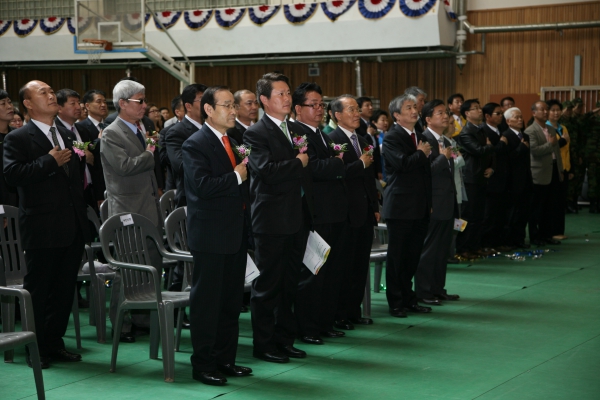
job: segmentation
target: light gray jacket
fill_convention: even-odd
[[[552,171],[553,161],[552,155],[554,152],[557,163],[558,171],[563,171],[562,161],[558,141],[558,139],[552,144],[548,142],[542,128],[536,121],[525,130],[525,134],[529,135],[530,141],[530,147],[531,167],[533,183],[539,185],[547,185],[551,183],[553,170]],[[556,137],[557,133],[553,127],[546,125],[548,129],[549,134]]]

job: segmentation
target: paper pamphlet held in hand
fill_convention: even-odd
[[[260,273],[257,267],[252,259],[248,253],[247,255],[247,261],[245,277],[245,282],[248,283],[252,282],[252,281],[260,275]]]
[[[310,230],[303,261],[304,265],[315,275],[317,275],[320,269],[326,261],[331,248],[316,232]]]
[[[454,230],[461,232],[463,232],[467,225],[467,221],[460,219],[455,219],[454,222]]]

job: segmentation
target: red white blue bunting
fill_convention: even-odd
[[[358,0],[359,11],[365,18],[370,19],[379,19],[387,15],[392,8],[395,3],[395,0]]]
[[[202,10],[190,10],[184,12],[184,20],[186,24],[190,29],[195,30],[199,30],[209,22],[213,14],[213,10],[204,9]]]
[[[142,18],[145,25],[148,21],[151,15],[148,13],[143,14],[137,13],[133,13],[131,14],[126,14],[123,19],[123,24],[126,29],[131,32],[136,32],[140,30],[142,25]]]
[[[72,19],[70,16],[68,19],[67,17],[67,27],[69,31],[71,34],[75,34],[76,32],[76,30],[73,24]]]
[[[53,16],[54,17],[45,18],[40,20],[40,28],[47,34],[52,34],[58,31],[64,24],[66,19],[64,18],[55,17]]]
[[[154,18],[155,25],[158,30],[163,30],[159,23],[160,22],[167,29],[175,25],[178,21],[182,13],[181,11],[176,12],[170,11],[165,11],[161,12],[155,13]]]
[[[444,6],[448,17],[451,21],[455,21],[457,20],[457,16],[453,10],[449,0],[443,0]]]
[[[10,28],[12,21],[8,21],[0,20],[0,36],[1,36]]]
[[[78,25],[79,34],[80,34],[86,31],[91,25],[94,19],[95,18],[85,17],[78,17],[77,25]],[[75,30],[73,30],[72,33],[75,34]]]
[[[317,4],[310,4],[312,5],[304,4],[293,4],[289,5],[284,5],[284,12],[286,19],[290,22],[294,24],[301,24],[305,22],[314,15],[317,8]]]
[[[218,25],[224,28],[231,28],[235,26],[239,22],[240,22],[245,13],[246,9],[244,8],[228,8],[226,9],[219,9],[215,10],[215,17]]]
[[[258,25],[262,25],[270,20],[279,10],[281,6],[273,6],[261,5],[263,6],[249,7],[248,9],[249,13],[249,17],[252,22]]]
[[[410,17],[419,17],[425,14],[435,5],[437,0],[399,0],[401,12]]]
[[[29,19],[21,19],[23,20],[18,20],[14,21],[14,31],[18,36],[23,37],[27,36],[34,30],[37,25],[38,21],[37,20]]]
[[[356,0],[347,0],[343,1],[326,1],[321,3],[321,7],[326,16],[332,21],[334,21],[351,8],[355,4]]]

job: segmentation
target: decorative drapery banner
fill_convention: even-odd
[[[58,31],[64,24],[66,19],[64,18],[52,17],[48,17],[50,18],[45,18],[40,20],[40,28],[47,34],[52,34]]]
[[[85,17],[78,17],[77,25],[78,27],[79,33],[85,32],[91,25],[95,18]],[[75,34],[75,28],[71,33]]]
[[[68,19],[67,17],[67,27],[70,33],[74,35],[76,32],[76,30],[72,22],[73,17],[69,17]]]
[[[232,28],[241,20],[245,13],[246,9],[244,8],[228,8],[226,9],[219,9],[215,10],[215,17],[218,25],[224,28]]]
[[[37,20],[29,19],[24,19],[20,20],[14,21],[14,32],[20,37],[24,37],[28,35],[34,30],[37,25],[38,21]]]
[[[334,21],[339,17],[346,12],[355,4],[356,0],[345,0],[343,1],[326,1],[321,3],[321,7],[326,16],[332,21]]]
[[[448,17],[451,21],[455,21],[457,20],[457,16],[454,12],[451,5],[449,0],[443,0],[444,6]]]
[[[263,6],[248,7],[249,17],[252,22],[258,25],[262,25],[270,20],[279,10],[281,6],[273,6],[261,5]]]
[[[176,12],[170,11],[159,12],[155,13],[154,18],[155,25],[158,30],[163,30],[159,23],[159,22],[167,29],[175,25],[178,21],[182,13],[181,11]]]
[[[370,19],[379,19],[387,15],[392,8],[395,3],[395,0],[358,0],[359,11],[365,18]]]
[[[0,36],[1,36],[10,28],[12,21],[8,21],[0,20]]]
[[[204,9],[202,10],[190,10],[184,12],[184,20],[186,24],[190,29],[194,30],[198,30],[205,26],[210,20],[213,14],[213,10]]]
[[[143,14],[137,13],[133,13],[131,14],[126,14],[123,19],[123,24],[126,29],[131,32],[136,32],[140,30],[142,25],[142,18],[145,25],[148,21],[151,15],[148,13]]]
[[[317,8],[317,4],[310,4],[312,5],[304,4],[293,4],[289,5],[284,5],[284,12],[286,19],[290,22],[294,24],[301,24],[305,22],[313,16]]]
[[[400,10],[406,15],[410,17],[419,17],[427,13],[435,4],[437,0],[399,0]]]

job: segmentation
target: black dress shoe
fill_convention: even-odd
[[[252,373],[252,369],[247,367],[229,364],[223,365],[217,365],[217,369],[224,374],[229,376],[238,377],[248,376]]]
[[[354,330],[354,325],[348,320],[337,320],[339,321],[335,321],[334,326],[337,328],[345,330]]]
[[[184,317],[182,321],[182,329],[190,329],[191,324],[188,318],[184,314]]]
[[[423,298],[418,301],[429,305],[441,306],[442,305],[441,301],[436,298]]]
[[[50,361],[51,361],[50,357],[48,357],[40,356],[40,363],[41,369],[48,369],[50,366]],[[29,354],[26,355],[26,359],[27,365],[31,368],[33,368],[33,365]]]
[[[193,370],[193,379],[201,382],[208,385],[219,386],[223,386],[227,381],[226,377],[221,373],[217,371],[206,372]]]
[[[279,345],[278,348],[279,352],[280,352],[285,355],[292,358],[305,358],[307,355],[305,351],[296,348],[291,345]]]
[[[421,306],[417,304],[413,304],[404,309],[407,311],[409,311],[417,313],[429,313],[433,310],[429,307],[427,307]]]
[[[303,336],[299,339],[303,342],[309,344],[320,345],[324,344],[323,340],[317,336]]]
[[[440,299],[438,300],[454,301],[458,300],[460,297],[459,295],[455,294],[449,294],[446,293],[442,294],[436,295],[436,298]]]
[[[49,355],[52,360],[68,362],[76,362],[81,361],[82,358],[80,354],[74,353],[72,353],[63,348]]]
[[[361,325],[369,325],[373,324],[373,320],[370,318],[349,318],[349,320],[352,324]]]
[[[560,245],[561,243],[561,241],[552,239],[553,238],[547,238],[549,239],[545,239],[544,242],[551,245]]]
[[[345,336],[345,332],[333,330],[328,330],[330,331],[324,331],[320,332],[321,336],[327,337],[330,338],[338,338],[343,337]]]
[[[393,317],[401,318],[405,318],[408,316],[403,308],[394,308],[390,310],[390,315],[394,316]]]
[[[277,351],[269,352],[260,352],[254,351],[253,353],[253,357],[260,359],[264,361],[276,363],[288,363],[289,361],[289,357]]]
[[[120,333],[119,342],[124,343],[134,343],[136,340],[134,334],[131,332],[122,332]],[[114,338],[114,330],[111,330],[111,334]]]
[[[239,312],[243,313],[247,313],[249,311],[247,306],[243,305],[241,307],[241,311]]]

